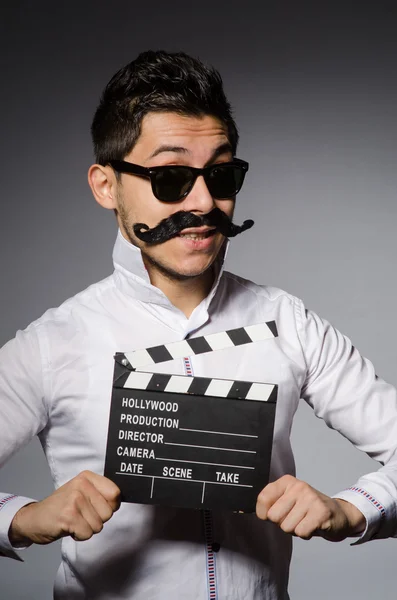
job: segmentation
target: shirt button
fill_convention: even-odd
[[[215,542],[213,543],[212,544],[212,551],[216,553],[219,552],[220,548],[221,547],[219,543]]]

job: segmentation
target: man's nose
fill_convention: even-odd
[[[216,206],[213,198],[205,182],[204,177],[201,175],[197,177],[192,189],[182,203],[181,210],[192,212],[205,214],[211,211]]]

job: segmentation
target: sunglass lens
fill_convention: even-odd
[[[192,186],[192,174],[189,170],[179,167],[174,168],[167,166],[167,168],[159,169],[156,173],[153,190],[156,197],[165,202],[174,202],[184,198],[190,190]]]
[[[230,198],[236,195],[241,189],[244,179],[245,173],[243,169],[238,166],[232,165],[216,165],[209,173],[206,180],[210,192],[214,197],[219,199],[226,198]]]

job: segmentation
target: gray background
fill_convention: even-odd
[[[347,334],[364,354],[373,360],[380,376],[396,383],[397,334],[395,265],[397,253],[396,155],[397,129],[397,11],[395,2],[261,2],[261,8],[250,2],[183,2],[67,2],[16,2],[0,9],[1,96],[1,164],[0,344],[46,310],[111,272],[111,250],[117,229],[112,215],[96,206],[86,183],[86,171],[92,160],[89,132],[90,121],[102,88],[117,69],[145,49],[185,50],[215,65],[220,70],[240,128],[241,143],[238,155],[251,163],[250,171],[236,207],[236,219],[255,218],[255,229],[232,242],[227,268],[259,282],[281,287],[303,298],[306,304]],[[396,599],[396,540],[377,541],[352,549],[348,541],[336,544],[314,539],[309,542],[296,541],[291,573],[291,599]],[[298,476],[329,495],[354,483],[359,475],[378,466],[314,417],[304,404],[297,413],[293,434]],[[0,600],[50,600],[52,583],[59,561],[59,545],[32,548],[25,555],[25,564],[3,558],[0,565]],[[37,439],[16,455],[1,471],[1,490],[41,498],[52,492],[51,480]]]

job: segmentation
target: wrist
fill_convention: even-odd
[[[12,546],[17,548],[30,546],[32,542],[25,531],[24,518],[30,507],[34,504],[34,502],[26,505],[19,509],[15,515],[10,525],[8,533],[9,540]]]
[[[362,512],[353,504],[345,500],[338,498],[334,498],[344,513],[347,519],[348,523],[348,535],[353,536],[361,534],[365,530],[366,526],[366,519]]]

